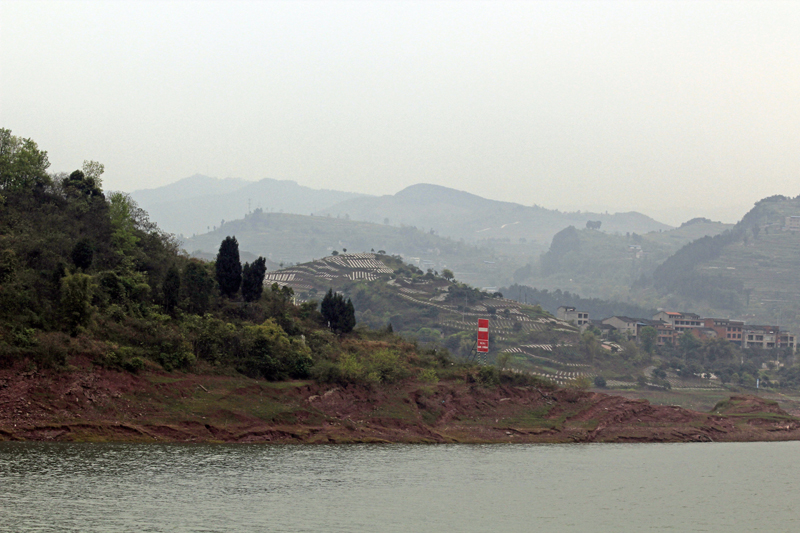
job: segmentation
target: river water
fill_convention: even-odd
[[[317,446],[0,443],[0,531],[118,532],[329,531],[341,532],[506,531],[586,532],[659,531],[800,532],[800,442],[786,443],[575,445],[325,445]]]

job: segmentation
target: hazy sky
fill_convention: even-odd
[[[699,214],[733,221],[764,195],[800,195],[800,2],[245,2],[58,2],[0,1],[0,125],[37,141],[49,154],[53,170],[74,170],[87,158],[106,164],[105,188],[131,190],[169,183],[197,172],[218,177],[291,179],[308,186],[388,195],[417,182],[437,183],[493,198],[554,208],[637,209],[671,224]]]

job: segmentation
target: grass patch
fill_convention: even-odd
[[[543,405],[534,409],[526,410],[514,417],[508,419],[510,425],[517,427],[544,428],[555,429],[558,423],[557,421],[546,418],[553,406],[551,405]]]

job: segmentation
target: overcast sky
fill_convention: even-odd
[[[800,2],[471,2],[52,2],[3,0],[0,6],[0,125],[35,141],[49,153],[53,171],[78,169],[85,158],[101,161],[106,165],[105,188],[129,190],[159,186],[198,172],[217,177],[292,179],[306,186],[388,195],[417,182],[437,183],[496,199],[555,208],[638,210],[671,224],[699,215],[731,221],[740,217],[757,199],[773,194],[800,195]]]

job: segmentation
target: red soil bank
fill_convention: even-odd
[[[367,442],[663,442],[800,440],[800,420],[786,414],[776,404],[756,397],[734,396],[711,413],[700,413],[678,407],[654,406],[645,401],[577,390],[510,387],[485,388],[459,380],[428,384],[413,382],[368,388],[303,382],[274,384],[237,377],[156,373],[129,374],[85,366],[83,370],[23,372],[18,369],[0,369],[0,440],[324,443]]]

